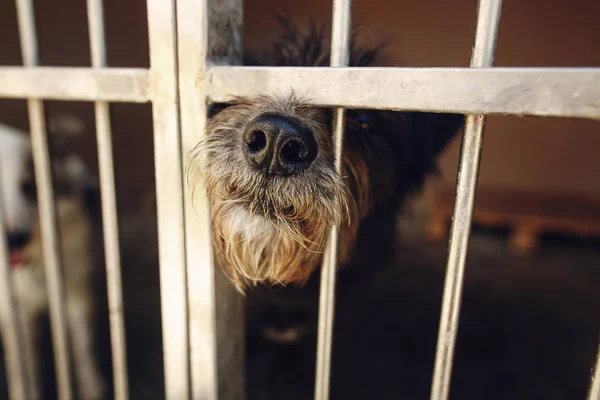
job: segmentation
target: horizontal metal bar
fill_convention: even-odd
[[[236,67],[214,66],[208,70],[209,98],[215,102],[228,102],[233,95],[252,96],[259,93],[284,94],[294,90],[296,94],[306,96],[312,104],[329,107],[364,108],[450,112],[477,114],[502,114],[577,117],[600,119],[600,68],[484,68],[480,69],[458,68],[353,68],[301,67]]]
[[[245,67],[215,66],[208,70],[208,94],[211,101],[228,102],[234,95],[251,96],[261,93],[288,93],[293,89],[296,93],[309,95],[312,103],[326,107],[369,108],[470,113],[577,117],[599,119],[600,112],[600,68],[483,68],[479,69],[457,68],[333,68]],[[146,69],[128,68],[108,68],[104,69],[48,67],[25,68],[15,67],[0,67],[0,97],[19,98],[31,97],[35,98],[88,101],[135,102],[149,102],[155,92],[149,84],[149,73]]]
[[[53,100],[96,101],[123,102],[148,102],[151,97],[149,86],[149,73],[147,69],[129,68],[81,68],[59,67],[0,67],[0,97],[13,98],[33,98]]]

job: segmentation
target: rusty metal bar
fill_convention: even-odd
[[[460,157],[456,194],[449,246],[449,253],[446,273],[435,362],[431,393],[431,400],[446,400],[449,395],[453,358],[459,321],[466,257],[468,248],[483,139],[483,135],[486,117],[482,115],[467,115]],[[472,68],[492,67],[501,10],[501,0],[479,0],[477,14],[477,23],[471,63]]]
[[[176,24],[176,0],[147,0],[151,66],[150,73],[151,84],[154,88],[152,102],[153,108],[155,167],[158,225],[162,324],[165,385],[167,400],[184,400],[190,398],[190,375],[187,294],[182,163],[182,153],[179,120],[178,78]]]
[[[28,109],[36,183],[38,194],[38,204],[46,280],[48,294],[51,328],[58,392],[60,400],[70,400],[72,396],[71,375],[71,361],[69,356],[68,339],[64,291],[61,273],[60,247],[57,229],[57,224],[53,190],[51,164],[46,132],[44,106],[42,100],[29,98],[28,103]],[[35,23],[33,4],[31,0],[16,0],[23,64],[27,67],[34,67],[39,64]]]
[[[114,394],[115,400],[127,400],[129,396],[128,391],[128,381],[125,328],[123,312],[123,301],[117,208],[112,138],[109,103],[100,101],[95,103],[95,115],[101,195],[103,229],[108,299]],[[87,6],[90,44],[92,63],[92,68],[103,68],[107,67],[103,9],[102,0],[87,0]]]
[[[317,350],[315,400],[328,400],[330,395],[331,360],[335,311],[336,272],[338,261],[339,226],[332,226],[329,233],[327,246],[324,257],[321,272]],[[331,51],[331,58],[330,63],[331,67],[348,67],[350,55],[350,33],[352,17],[352,0],[334,0],[333,9]],[[334,111],[333,123],[335,150],[335,166],[337,174],[342,175],[343,140],[346,117],[346,109],[337,107]]]

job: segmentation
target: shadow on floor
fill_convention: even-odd
[[[521,256],[511,254],[501,234],[475,231],[472,237],[467,263],[463,302],[450,398],[458,399],[584,399],[597,346],[597,336],[600,324],[600,246],[552,237],[536,254]],[[433,244],[414,232],[405,236],[397,252],[396,262],[378,275],[374,282],[337,298],[332,371],[332,399],[429,399],[446,258],[446,244]],[[312,399],[313,393],[316,338],[312,337],[295,346],[278,346],[259,340],[252,341],[249,347],[248,367],[249,399]]]
[[[464,294],[451,391],[451,399],[584,399],[597,345],[597,336],[600,323],[600,247],[597,243],[584,243],[557,237],[548,239],[537,253],[527,256],[519,256],[509,253],[503,233],[474,231],[467,261]],[[405,225],[403,242],[398,245],[395,260],[372,280],[339,295],[337,301],[332,371],[332,399],[428,399],[434,358],[446,258],[446,243],[434,244],[426,241],[418,229]],[[311,335],[298,345],[278,346],[252,336],[247,344],[248,400],[305,400],[313,397],[315,354],[315,336]],[[130,366],[131,400],[164,398],[162,374],[159,309],[160,300],[155,292],[130,289],[129,307],[126,311]],[[101,326],[98,332],[101,338],[100,352],[102,363],[110,376],[110,353],[107,327]],[[140,268],[123,282],[138,281],[143,274]],[[0,398],[6,398],[5,380],[0,379]]]

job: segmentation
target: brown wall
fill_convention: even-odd
[[[564,191],[574,191],[600,197],[600,180],[595,177],[600,164],[596,155],[600,145],[598,122],[533,118],[493,117],[489,120],[481,175],[483,183]],[[362,40],[375,42],[385,38],[388,42],[386,63],[390,65],[421,66],[468,66],[475,21],[476,0],[443,1],[354,0],[354,21],[360,23]],[[593,0],[556,1],[531,0],[504,2],[496,62],[497,66],[600,66],[600,2]],[[112,106],[118,182],[121,205],[128,209],[137,207],[143,190],[152,190],[153,178],[151,118],[149,105],[116,104]],[[42,65],[89,66],[89,51],[84,2],[77,0],[36,1]],[[108,41],[108,59],[111,66],[147,67],[149,62],[144,0],[105,0]],[[246,0],[245,5],[245,42],[248,50],[264,49],[264,44],[278,28],[273,16],[276,12],[303,22],[311,18],[328,24],[331,16],[330,1]],[[13,1],[1,1],[0,6],[0,65],[19,65],[20,61],[14,5]],[[49,102],[48,114],[67,111],[82,116],[89,123],[89,137],[82,147],[94,170],[96,165],[92,106],[88,104]],[[27,129],[25,102],[0,100],[0,121]],[[458,143],[454,143],[441,160],[443,177],[453,183]]]
[[[481,185],[499,185],[511,188],[575,193],[600,198],[600,156],[600,126],[599,122],[569,119],[501,117],[489,117],[481,173]],[[418,1],[371,0],[354,0],[355,21],[361,22],[366,37],[391,39],[388,49],[389,65],[468,67],[475,22],[476,0],[447,1],[443,0]],[[531,0],[504,2],[495,66],[547,67],[551,66],[572,67],[600,67],[600,2],[593,0],[558,1]],[[265,9],[307,18],[311,15],[318,15],[327,22],[331,15],[330,3],[317,0],[299,2],[268,0],[251,0],[247,2],[246,15],[251,22],[246,27],[248,37],[255,41],[267,37],[276,25],[264,19]],[[459,145],[458,138],[439,161],[445,182],[454,183]]]
[[[112,104],[111,108],[119,199],[122,209],[129,210],[139,207],[142,192],[153,190],[153,156],[151,107],[147,104]],[[45,66],[90,66],[90,62],[85,2],[78,0],[35,1],[41,64]],[[105,6],[108,62],[111,66],[126,67],[149,67],[148,40],[144,0],[104,0]],[[93,106],[89,103],[57,102],[46,102],[46,114],[50,116],[63,113],[74,114],[84,119],[88,129],[85,140],[76,148],[84,154],[93,171],[97,173],[97,163],[93,111]],[[0,35],[3,39],[0,46],[0,65],[21,65],[14,1],[0,1]],[[26,105],[24,101],[0,100],[0,121],[24,129],[28,127]]]
[[[561,194],[568,193],[600,199],[600,180],[597,175],[600,170],[600,125],[597,121],[549,118],[491,117],[489,121],[485,141],[480,180],[483,185],[496,185],[510,188],[536,190]],[[572,2],[533,0],[525,2],[505,2],[500,30],[496,66],[556,66],[573,67],[577,66],[600,67],[600,25],[597,18],[600,13],[600,3],[595,1],[579,0]],[[441,160],[445,180],[454,183],[459,143],[458,139]]]

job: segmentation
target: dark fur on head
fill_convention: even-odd
[[[433,170],[435,158],[457,131],[463,119],[463,115],[367,110],[348,110],[343,153],[343,176],[335,174],[331,110],[309,107],[310,100],[292,95],[278,99],[265,95],[250,99],[237,98],[230,104],[216,110],[208,125],[205,138],[192,153],[191,166],[195,166],[198,153],[203,151],[206,157],[205,169],[189,173],[203,177],[212,206],[213,238],[218,262],[239,290],[258,283],[273,284],[304,284],[321,262],[328,229],[335,224],[340,224],[339,260],[341,265],[352,264],[365,265],[363,256],[388,254],[394,235],[394,216],[409,193],[420,188],[426,175]],[[273,112],[292,118],[311,130],[318,144],[318,156],[309,168],[297,174],[286,177],[264,175],[249,165],[243,156],[241,135],[251,120],[265,112]],[[329,63],[329,55],[323,31],[311,23],[305,34],[285,20],[281,20],[285,31],[273,44],[273,51],[259,57],[248,57],[245,64],[284,66],[323,66]],[[351,66],[372,66],[381,48],[367,49],[352,46]]]

